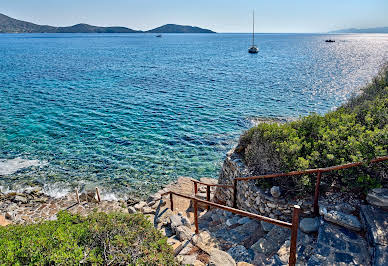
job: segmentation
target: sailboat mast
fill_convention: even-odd
[[[254,39],[255,35],[254,37],[255,27],[255,19],[254,10],[253,13],[253,33],[252,44],[254,47],[255,43]]]

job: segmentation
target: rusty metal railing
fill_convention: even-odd
[[[294,266],[296,263],[296,254],[297,238],[299,222],[300,206],[294,204],[293,210],[293,214],[292,223],[290,223],[256,214],[234,208],[226,206],[212,202],[199,199],[195,197],[190,196],[175,192],[170,191],[163,194],[162,193],[162,197],[169,194],[170,198],[170,207],[172,211],[174,210],[173,195],[189,199],[193,202],[194,210],[194,215],[195,233],[198,234],[199,233],[198,218],[198,203],[227,211],[239,215],[266,222],[280,226],[291,229],[290,255],[289,258],[289,265]]]
[[[233,182],[233,207],[236,208],[237,206],[237,181],[245,181],[259,179],[273,178],[280,177],[300,175],[317,173],[317,177],[315,186],[314,201],[314,214],[317,216],[319,213],[319,207],[318,203],[319,193],[319,189],[322,173],[324,173],[332,171],[345,169],[359,166],[363,164],[377,163],[388,160],[388,156],[382,156],[384,157],[379,157],[369,161],[365,162],[361,162],[351,163],[340,165],[324,168],[310,169],[302,171],[295,171],[286,173],[272,174],[257,176],[245,177],[235,178]]]

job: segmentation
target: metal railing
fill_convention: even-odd
[[[351,163],[323,168],[310,169],[302,171],[296,171],[285,173],[274,174],[270,174],[258,176],[245,177],[235,178],[233,181],[233,207],[236,208],[237,206],[237,181],[245,181],[259,179],[273,178],[280,177],[300,175],[317,173],[315,188],[314,199],[314,215],[318,216],[319,212],[319,207],[318,203],[319,193],[319,189],[322,173],[324,173],[337,170],[341,170],[345,169],[359,166],[363,164],[377,163],[388,160],[388,156],[382,156],[384,157],[379,157],[369,161],[365,162],[361,162]]]
[[[195,233],[197,234],[199,233],[198,218],[198,203],[205,204],[205,205],[220,209],[239,215],[266,222],[276,225],[291,229],[290,255],[289,258],[289,265],[294,266],[296,263],[296,250],[297,238],[299,222],[300,206],[294,204],[293,210],[293,214],[292,223],[290,223],[256,214],[230,207],[219,204],[212,202],[199,199],[195,197],[190,196],[175,192],[170,191],[161,195],[164,196],[169,194],[170,198],[170,207],[172,211],[174,210],[173,195],[189,199],[193,202],[194,211],[194,215]]]

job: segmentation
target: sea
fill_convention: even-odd
[[[162,38],[156,38],[154,34],[0,34],[0,188],[1,192],[20,191],[38,185],[49,195],[59,197],[73,191],[99,187],[104,199],[126,198],[135,195],[141,197],[182,176],[195,178],[208,177],[217,178],[227,151],[237,144],[240,134],[261,121],[290,121],[312,113],[323,114],[334,109],[361,92],[361,88],[371,81],[388,59],[388,34],[257,34],[255,39],[259,49],[259,54],[249,54],[247,50],[251,43],[251,34],[163,34]],[[326,43],[325,39],[334,39],[335,43]]]

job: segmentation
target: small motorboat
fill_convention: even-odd
[[[325,40],[325,42],[332,43],[336,41],[334,40],[329,39]]]
[[[159,38],[163,36],[160,34],[155,36]]]

